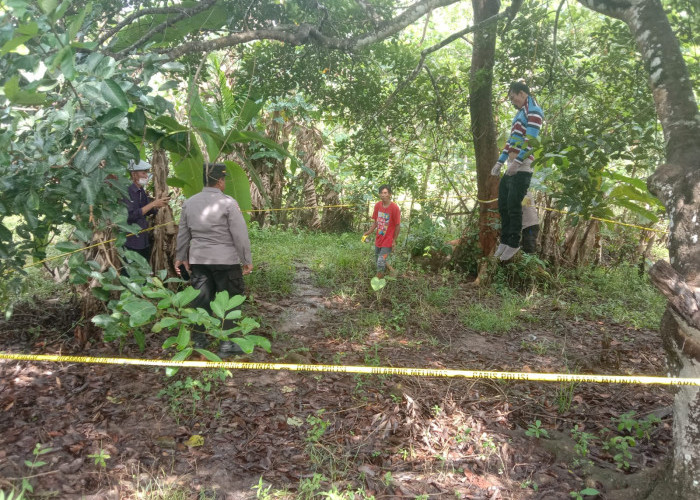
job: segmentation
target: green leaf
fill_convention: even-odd
[[[223,361],[222,360],[219,356],[205,349],[201,349],[198,348],[194,349],[194,350],[202,355],[206,359],[210,361],[219,362]]]
[[[171,187],[183,188],[187,185],[186,182],[175,177],[168,177],[166,180],[167,185]]]
[[[269,340],[267,338],[255,335],[248,335],[246,338],[251,340],[258,346],[262,348],[267,352],[271,352],[271,344]]]
[[[617,199],[613,204],[619,206],[629,209],[632,212],[646,219],[652,223],[656,223],[659,220],[657,215],[643,207],[629,201],[621,199]]]
[[[235,295],[229,299],[227,304],[226,306],[226,310],[229,310],[237,307],[241,305],[245,300],[245,296],[241,295]]]
[[[37,0],[38,5],[45,14],[49,15],[55,11],[58,5],[58,0]]]
[[[252,352],[255,348],[256,342],[247,338],[235,338],[230,340],[239,345],[244,352],[248,354]]]
[[[130,317],[129,326],[134,327],[139,326],[144,324],[151,320],[155,315],[157,311],[156,307],[150,302],[146,300],[133,299],[123,304],[124,310],[129,313]]]
[[[172,304],[171,303],[171,297],[166,297],[158,302],[157,307],[159,309],[165,309],[169,308]]]
[[[372,289],[376,292],[380,290],[386,286],[386,279],[383,278],[381,279],[375,276],[371,280],[371,285]]]
[[[189,329],[183,325],[181,325],[177,338],[177,345],[179,350],[183,349],[189,345],[191,336]]]
[[[179,84],[179,82],[174,80],[170,80],[160,86],[158,90],[162,92],[163,91],[174,89],[178,88]]]
[[[116,319],[109,315],[103,314],[94,316],[91,320],[95,325],[101,328],[105,329],[112,325],[116,323]]]
[[[144,332],[140,329],[135,329],[133,332],[134,338],[141,352],[145,351],[145,336]]]
[[[69,39],[73,40],[81,29],[86,15],[92,11],[92,4],[88,3],[87,5],[83,7],[79,10],[78,15],[73,17],[70,23],[68,31]],[[68,1],[63,3],[69,3]]]
[[[106,101],[114,107],[120,109],[125,112],[127,112],[129,108],[129,102],[124,92],[118,84],[113,79],[107,79],[102,82],[101,88],[102,95]]]
[[[19,88],[20,75],[16,75],[7,80],[4,87],[5,95],[12,104],[34,106],[44,104],[47,98],[45,94],[26,91]]]
[[[227,291],[217,292],[214,302],[213,300],[210,305],[213,313],[218,317],[223,319],[225,317],[225,313],[227,309],[227,305],[229,300],[229,295]]]
[[[246,173],[240,165],[232,161],[225,161],[223,162],[227,167],[227,171],[229,178],[225,188],[224,193],[234,198],[237,202],[241,210],[246,221],[250,221],[250,211],[252,207],[252,199],[250,193],[250,183]]]
[[[238,329],[244,334],[246,334],[260,326],[258,322],[248,316],[240,321]]]
[[[127,113],[121,109],[113,108],[108,111],[102,115],[97,118],[97,122],[103,127],[108,128],[120,123],[122,121],[127,117]]]
[[[199,290],[195,289],[191,286],[182,291],[177,293],[172,299],[172,305],[175,307],[185,307],[197,297],[199,296],[200,292]]]
[[[0,56],[3,56],[8,53],[13,51],[18,47],[34,37],[38,34],[38,25],[36,22],[32,22],[25,25],[21,25],[17,27],[16,32],[20,34],[4,44],[0,50]]]
[[[188,347],[177,353],[173,356],[172,360],[175,361],[182,361],[188,358],[192,353],[193,349]]]
[[[68,252],[78,250],[83,248],[83,245],[76,242],[70,241],[64,241],[62,242],[58,242],[55,246],[56,249],[61,252]]]
[[[178,343],[178,338],[174,336],[171,336],[164,341],[162,348],[165,350]]]
[[[158,333],[164,329],[168,329],[178,324],[179,322],[178,318],[168,317],[163,318],[153,326],[152,330],[154,333]]]
[[[225,318],[226,320],[238,319],[242,316],[242,312],[239,310],[235,310],[228,312]]]

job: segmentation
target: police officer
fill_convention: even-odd
[[[191,307],[203,307],[211,314],[210,302],[214,299],[217,292],[226,290],[230,296],[245,294],[243,275],[251,272],[253,268],[250,243],[246,224],[237,201],[223,193],[226,185],[226,165],[218,163],[205,163],[203,167],[204,189],[183,203],[177,239],[175,269],[181,275],[181,265],[190,273],[192,286],[200,291],[199,296],[191,303]],[[238,345],[222,341],[220,355],[241,353]],[[204,347],[206,343],[201,332],[196,332],[193,336],[196,345]]]

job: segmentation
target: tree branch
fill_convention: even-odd
[[[423,67],[426,59],[428,55],[448,45],[457,39],[486,25],[496,21],[511,14],[508,8],[502,12],[487,19],[479,23],[459,31],[451,35],[440,42],[422,51],[420,60],[416,67],[408,77],[400,83],[391,95],[387,99],[384,104],[380,109],[378,114],[382,112],[392,103],[394,98],[410,83],[416,78]]]
[[[273,40],[292,45],[312,44],[326,48],[347,51],[358,50],[396,34],[432,10],[441,7],[456,3],[461,0],[419,0],[376,31],[349,38],[330,37],[323,34],[318,27],[305,23],[298,25],[284,25],[272,28],[238,32],[227,36],[205,41],[195,41],[183,44],[175,48],[160,50],[161,54],[165,52],[170,59],[175,59],[189,53],[196,53],[212,51],[256,40]]]
[[[122,54],[127,53],[151,39],[156,34],[175,24],[184,18],[191,17],[207,9],[217,2],[217,0],[207,0],[202,2],[190,9],[184,9],[177,15],[156,26],[151,29],[135,42],[118,52],[117,54]]]
[[[136,20],[144,16],[162,14],[166,15],[176,13],[180,13],[189,10],[178,7],[172,7],[168,8],[153,8],[141,9],[126,17],[125,19],[109,30],[97,40],[97,45],[98,47],[102,45],[110,38],[116,34],[125,27],[131,24]]]

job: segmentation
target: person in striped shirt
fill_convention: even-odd
[[[499,186],[498,206],[502,224],[500,243],[497,248],[494,255],[502,261],[510,260],[520,249],[520,244],[522,224],[522,203],[530,184],[533,170],[531,166],[534,157],[531,153],[532,149],[528,144],[528,140],[538,136],[541,128],[544,116],[543,111],[530,93],[530,89],[524,82],[512,82],[509,87],[508,97],[513,106],[518,110],[512,122],[510,135],[496,163],[490,173],[495,176],[500,176],[501,169],[505,163],[507,167],[505,174],[501,180]]]

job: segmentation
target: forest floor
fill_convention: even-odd
[[[553,383],[358,375],[335,373],[236,370],[222,381],[216,371],[184,370],[167,379],[162,370],[147,367],[0,361],[0,491],[29,480],[35,497],[110,499],[125,498],[310,498],[323,495],[333,498],[394,498],[565,499],[599,490],[602,499],[638,499],[661,472],[671,444],[672,388],[657,386]],[[392,284],[400,281],[409,290],[413,275],[404,272],[379,295],[369,290],[361,299],[331,293],[316,284],[308,267],[298,265],[292,294],[287,297],[253,297],[243,310],[263,324],[256,333],[272,340],[272,353],[258,349],[236,361],[361,365],[479,370],[665,375],[664,358],[659,332],[565,315],[550,304],[511,313],[512,327],[497,334],[466,327],[462,312],[464,304],[487,304],[498,299],[467,283],[450,284],[452,292],[439,296],[445,281],[440,275],[423,278],[448,313],[425,315],[392,299]],[[135,345],[95,342],[80,351],[71,332],[78,313],[62,303],[49,301],[18,307],[10,321],[0,322],[0,351],[16,353],[51,353],[143,358],[163,358],[162,344],[167,333],[149,334],[143,354]],[[51,451],[34,456],[36,444]]]

